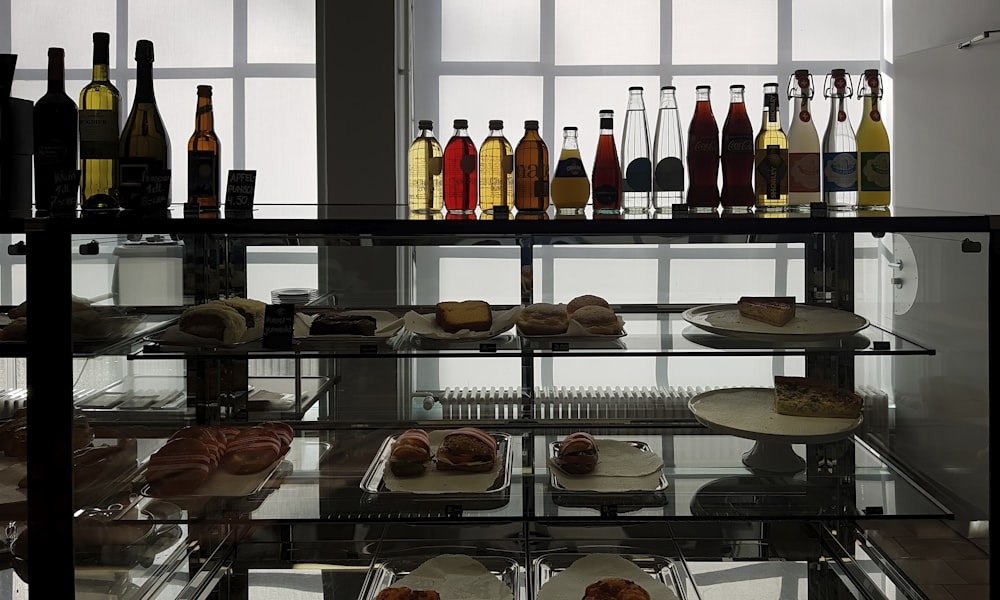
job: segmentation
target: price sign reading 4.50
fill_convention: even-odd
[[[225,207],[227,211],[234,211],[247,212],[252,211],[255,191],[256,177],[256,170],[230,170],[228,176],[225,203]]]

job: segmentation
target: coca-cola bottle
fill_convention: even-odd
[[[621,208],[622,192],[622,173],[613,133],[613,109],[600,110],[600,130],[592,177],[592,194],[595,213],[619,213]]]
[[[708,212],[717,210],[720,200],[718,183],[719,167],[719,130],[711,108],[710,95],[710,86],[702,85],[696,87],[696,104],[694,114],[689,127],[687,161],[689,176],[689,188],[687,196],[687,205],[692,212]]]
[[[643,213],[648,212],[652,182],[652,169],[647,116],[643,98],[643,88],[639,86],[629,87],[629,97],[623,131],[621,154],[621,166],[624,171],[624,178],[622,182],[622,207],[626,212]]]
[[[744,95],[745,85],[730,85],[730,107],[722,132],[721,161],[723,180],[721,203],[725,211],[747,211],[754,206],[756,200],[752,183],[755,151],[752,125],[746,110]]]
[[[674,86],[664,86],[661,90],[654,145],[654,159],[655,163],[653,183],[653,207],[659,212],[669,212],[673,205],[682,203],[684,187],[683,143],[678,109],[676,101]]]

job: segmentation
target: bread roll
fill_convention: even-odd
[[[497,447],[496,439],[488,433],[477,428],[465,427],[446,435],[436,454],[438,470],[455,470],[471,472],[486,472],[492,469],[496,461]]]
[[[617,315],[609,308],[596,305],[590,305],[579,308],[572,315],[572,319],[587,330],[588,334],[599,335],[616,335],[621,333],[621,327]]]
[[[237,297],[233,297],[219,300],[218,302],[235,310],[243,316],[246,324],[246,336],[252,338],[262,336],[266,304],[260,301],[252,299]]]
[[[236,344],[242,340],[247,331],[246,320],[238,311],[224,304],[213,302],[191,307],[185,310],[181,315],[178,326],[182,332],[199,337],[217,341],[222,344]]]
[[[230,473],[241,475],[260,472],[276,461],[281,455],[282,445],[281,440],[272,428],[256,426],[245,429],[228,444],[226,452],[221,462],[221,466]]]
[[[599,458],[597,442],[588,432],[575,432],[565,437],[559,445],[556,462],[560,469],[571,474],[584,474],[592,472],[596,466]]]
[[[154,496],[174,496],[190,494],[210,476],[212,469],[211,451],[201,441],[191,438],[177,438],[169,441],[149,458],[146,468],[146,479]]]
[[[566,332],[569,322],[566,306],[543,303],[537,303],[526,306],[522,309],[516,320],[517,325],[521,333],[525,335],[558,335]]]
[[[567,305],[567,313],[571,316],[579,309],[586,306],[600,306],[606,308],[610,308],[610,306],[606,300],[598,296],[587,294],[589,295],[583,295],[573,298]]]

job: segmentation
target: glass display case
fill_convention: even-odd
[[[116,598],[270,598],[292,587],[311,597],[371,597],[426,572],[485,576],[497,597],[536,598],[573,580],[645,573],[656,597],[712,600],[739,588],[756,598],[923,598],[923,593],[871,531],[876,524],[944,521],[968,541],[988,518],[990,353],[996,333],[988,316],[998,263],[993,259],[994,217],[908,211],[873,217],[715,218],[454,221],[370,219],[356,206],[351,214],[321,220],[31,220],[10,226],[25,232],[31,328],[25,339],[0,344],[4,358],[27,363],[23,403],[27,415],[4,414],[5,425],[24,415],[25,456],[4,456],[4,505],[12,565],[31,586],[56,597],[97,593]],[[425,461],[420,476],[396,476],[391,465],[396,438],[411,428],[425,429],[435,452],[447,434],[466,426],[487,431],[496,450],[483,473],[442,471],[449,457]],[[857,394],[865,404],[857,419],[815,419],[774,414],[774,376],[808,377]],[[526,335],[517,322],[526,305],[566,303],[582,291],[606,298],[621,327],[614,333],[591,334],[576,321],[562,334]],[[198,336],[180,321],[194,306],[232,297],[258,299],[236,338]],[[785,329],[748,323],[735,306],[744,295],[793,297],[798,320]],[[493,323],[480,331],[443,332],[435,315],[437,301],[487,301]],[[569,433],[591,433],[603,458],[589,475],[566,474],[558,450]],[[277,247],[314,256],[319,276],[292,289],[276,272],[294,269],[299,257],[260,258]],[[311,326],[321,314],[368,318],[372,329],[326,334]],[[657,276],[636,293],[621,278]],[[593,553],[604,562],[622,571],[586,570]]]

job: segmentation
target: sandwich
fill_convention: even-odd
[[[394,475],[401,476],[415,476],[423,473],[431,459],[430,443],[427,433],[421,429],[409,429],[398,436],[392,445],[389,458],[389,468]]]
[[[469,472],[488,472],[494,467],[497,456],[497,442],[493,436],[482,430],[470,427],[466,427],[454,431],[446,436],[439,447],[436,454],[436,462],[438,470],[449,470]]]
[[[577,432],[566,436],[559,445],[555,461],[559,468],[567,473],[574,474],[587,474],[593,471],[598,461],[598,447],[596,441],[588,432]]]

